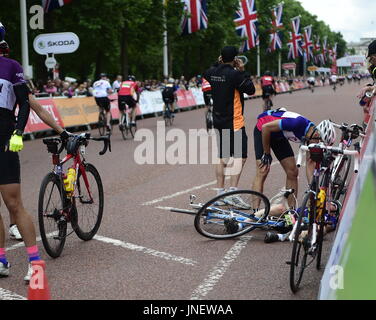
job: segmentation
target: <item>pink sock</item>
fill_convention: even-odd
[[[39,256],[39,253],[38,248],[35,244],[35,246],[29,247],[26,248],[28,256],[29,256],[29,262],[34,261],[36,261],[41,260]]]

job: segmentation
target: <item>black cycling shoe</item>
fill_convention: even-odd
[[[267,243],[271,243],[279,241],[279,239],[278,234],[273,233],[271,232],[267,232],[265,236],[264,242]]]

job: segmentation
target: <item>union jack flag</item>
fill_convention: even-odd
[[[325,66],[327,58],[326,56],[327,54],[327,37],[324,37],[324,39],[322,45],[322,50],[321,48],[322,54],[322,61]]]
[[[184,14],[181,25],[182,30],[182,34],[190,34],[199,30],[208,28],[207,7],[207,0],[183,0],[184,4]]]
[[[256,7],[256,0],[239,0],[239,10],[236,11],[234,21],[236,25],[236,30],[237,34],[241,37],[246,37],[247,39],[242,46],[240,50],[242,52],[248,51],[258,45],[259,45],[259,40],[257,28],[258,24],[258,17]]]
[[[301,46],[302,38],[301,34],[299,33],[300,27],[300,18],[299,16],[292,19],[291,18],[292,24],[292,32],[290,32],[290,40],[288,41],[289,51],[288,55],[288,59],[295,59],[299,56],[302,56],[303,54]]]
[[[45,14],[46,13],[53,10],[61,7],[73,1],[71,0],[42,0],[42,4],[44,9]]]
[[[273,7],[272,14],[272,27],[270,31],[270,42],[269,51],[273,52],[274,51],[278,49],[282,49],[282,37],[283,35],[281,31],[283,27],[282,19],[283,7],[283,3],[281,3],[281,4],[274,8]]]
[[[337,52],[337,44],[336,42],[333,48],[329,48],[329,50],[328,51],[330,60],[333,62],[336,60]]]
[[[321,63],[324,64],[323,62],[321,48],[320,41],[320,37],[318,36],[317,35],[316,40],[314,46],[314,60],[317,65]]]
[[[304,56],[306,60],[306,61],[310,61],[311,57],[313,60],[313,48],[314,46],[312,41],[311,40],[312,30],[312,26],[308,26],[304,28],[303,39],[304,37],[304,42],[302,46],[302,47],[304,51]]]

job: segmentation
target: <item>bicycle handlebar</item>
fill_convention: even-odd
[[[109,134],[108,136],[102,136],[98,138],[90,138],[90,140],[98,141],[102,141],[104,142],[104,146],[102,151],[99,152],[99,155],[104,155],[109,149],[109,152],[112,152],[111,147],[111,142]]]
[[[358,173],[359,169],[359,151],[355,150],[342,150],[344,149],[338,147],[326,146],[323,144],[311,144],[307,146],[304,145],[300,146],[299,151],[297,162],[297,167],[299,168],[301,167],[303,152],[306,152],[313,148],[318,148],[322,149],[327,150],[335,154],[340,154],[353,156],[355,157],[354,170],[355,173]]]
[[[340,125],[331,121],[332,125],[337,128],[343,131],[343,132],[347,132],[353,134],[355,134],[355,138],[359,137],[357,136],[365,137],[365,134],[362,133],[363,129],[362,127],[356,124],[353,124],[349,125],[345,123],[343,123]]]

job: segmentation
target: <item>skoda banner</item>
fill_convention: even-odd
[[[63,32],[65,33],[60,33],[42,34],[37,36],[34,40],[34,49],[37,53],[41,55],[56,54],[64,54],[71,53],[75,52],[78,48],[80,43],[78,36],[76,34],[69,32]]]

